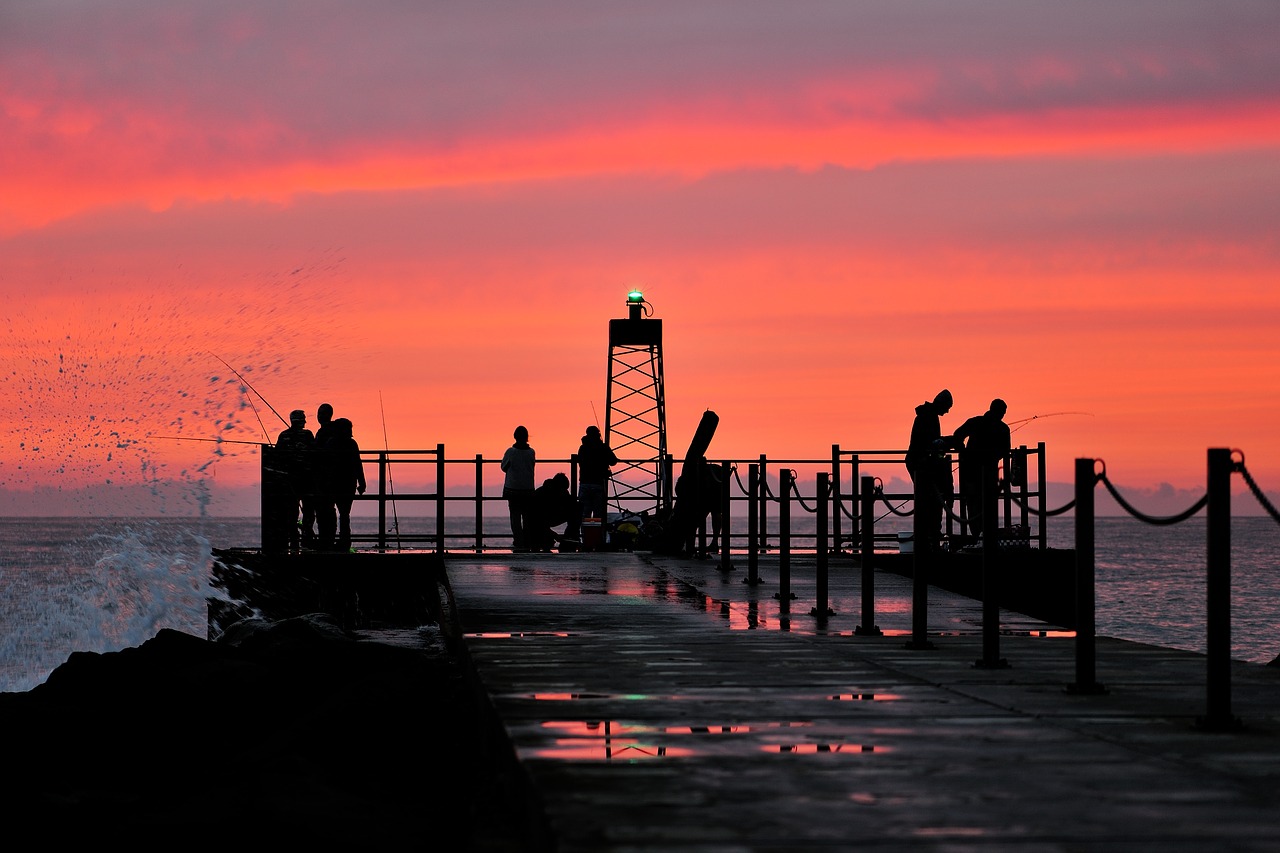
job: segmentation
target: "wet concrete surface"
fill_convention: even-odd
[[[915,642],[910,578],[875,572],[875,635],[863,631],[861,572],[850,558],[832,557],[828,616],[817,618],[814,556],[791,556],[788,600],[780,602],[777,558],[761,557],[758,585],[746,583],[745,557],[724,573],[717,562],[630,553],[448,555],[446,567],[469,656],[539,796],[558,850],[867,851],[1169,851],[1280,851],[1280,668],[1233,663],[1227,714],[1210,713],[1205,656],[1105,638],[1097,640],[1095,681],[1079,689],[1074,633],[1003,610],[995,654],[983,630],[981,602],[930,588],[926,648]]]

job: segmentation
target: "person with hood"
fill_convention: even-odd
[[[998,467],[1011,450],[1011,429],[1003,420],[1008,405],[1000,398],[992,399],[989,409],[984,414],[967,419],[953,434],[954,441],[959,447],[959,477],[961,501],[964,506],[970,535],[976,537],[982,534],[986,507],[994,506],[995,490],[998,484]],[[984,486],[988,493],[984,501]]]
[[[331,423],[331,436],[325,447],[331,466],[330,495],[336,510],[337,529],[333,544],[334,550],[345,553],[350,550],[352,533],[351,528],[351,512],[356,493],[363,495],[366,490],[366,483],[359,445],[353,436],[353,424],[348,418],[336,418]]]
[[[905,463],[913,484],[924,487],[916,489],[927,497],[927,505],[919,508],[931,518],[937,516],[932,528],[940,532],[945,509],[951,505],[954,491],[950,467],[945,454],[955,447],[955,439],[942,437],[940,418],[952,409],[953,399],[949,390],[942,389],[932,401],[927,401],[916,407]]]
[[[579,497],[582,509],[582,518],[605,519],[606,510],[607,484],[610,467],[618,462],[617,456],[602,439],[600,429],[592,424],[586,428],[577,454],[579,477]]]
[[[527,534],[535,527],[534,508],[536,453],[529,443],[528,429],[522,425],[516,427],[513,433],[515,443],[505,450],[500,466],[505,475],[503,494],[508,503],[514,551],[528,551],[530,547]]]
[[[572,496],[568,477],[563,473],[557,473],[535,490],[533,502],[534,525],[525,527],[524,533],[529,549],[535,551],[549,551],[558,540],[561,552],[579,550],[580,522],[582,516],[579,501]],[[554,528],[562,524],[566,526],[563,533],[557,533]]]

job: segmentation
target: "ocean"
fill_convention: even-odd
[[[0,518],[0,692],[32,690],[75,651],[109,652],[139,645],[166,627],[203,637],[207,634],[207,598],[218,594],[209,585],[212,548],[254,545],[260,541],[258,519]],[[1126,517],[1096,519],[1097,634],[1203,653],[1206,625],[1206,530],[1203,516],[1170,526],[1151,525]],[[1232,519],[1232,656],[1237,659],[1267,664],[1280,653],[1280,524],[1265,515]],[[1074,547],[1074,520],[1062,516],[1048,523],[1050,548]],[[812,521],[808,516],[793,520],[793,533],[812,533]],[[486,519],[486,530],[503,531],[506,518]],[[356,519],[357,532],[370,521]]]

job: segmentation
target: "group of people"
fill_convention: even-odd
[[[318,428],[314,434],[306,427],[306,412],[298,408],[290,413],[290,425],[279,434],[273,452],[281,476],[281,487],[277,491],[281,505],[280,519],[291,550],[349,551],[351,546],[351,511],[356,494],[365,494],[366,482],[358,444],[353,435],[353,423],[347,418],[334,418],[332,405],[323,402],[317,409]]]
[[[505,450],[500,464],[505,476],[503,494],[508,504],[514,551],[547,551],[558,541],[560,550],[575,550],[579,544],[582,519],[604,519],[609,470],[619,459],[603,440],[599,427],[591,425],[584,431],[577,454],[579,492],[577,497],[571,494],[569,477],[560,472],[535,487],[536,454],[529,442],[529,431],[522,425],[513,430],[514,443]],[[561,534],[554,529],[561,524],[566,526]]]
[[[936,534],[955,497],[948,452],[956,451],[959,459],[960,496],[970,536],[976,537],[982,534],[987,506],[994,506],[999,483],[998,470],[1001,462],[1007,458],[1011,448],[1011,430],[1003,420],[1008,408],[1005,401],[998,398],[992,400],[986,412],[968,419],[949,436],[943,436],[940,418],[951,410],[954,402],[950,391],[943,389],[933,400],[917,405],[905,463],[918,495],[927,500],[926,506],[917,506],[916,511],[926,513],[930,535]]]

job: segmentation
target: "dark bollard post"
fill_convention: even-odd
[[[977,668],[1008,668],[1008,662],[999,656],[1000,641],[999,636],[1000,623],[998,597],[1000,569],[998,502],[996,472],[994,468],[985,468],[981,473],[982,535],[983,539],[982,564],[983,657],[974,664]]]
[[[790,591],[790,557],[791,551],[790,528],[790,515],[791,487],[794,480],[794,470],[784,468],[779,471],[779,590],[776,596],[780,603],[780,611],[785,614],[789,611],[789,602],[793,597]]]
[[[811,613],[817,617],[820,624],[824,624],[827,616],[835,614],[829,605],[829,564],[828,553],[830,490],[830,481],[828,472],[819,472],[817,476],[816,494],[817,508],[815,553],[816,565],[816,599],[815,606]]]
[[[748,563],[748,575],[744,582],[753,585],[758,585],[760,581],[758,570],[759,561],[757,544],[758,530],[758,495],[760,491],[759,484],[758,465],[752,462],[748,468],[748,528],[747,541]]]
[[[722,486],[721,509],[721,526],[719,543],[720,549],[720,570],[729,572],[732,568],[730,549],[731,535],[731,510],[730,479],[732,472],[730,462],[724,460],[721,464],[721,480]]]
[[[1241,722],[1231,714],[1230,547],[1230,478],[1233,467],[1230,450],[1218,448],[1208,450],[1207,555],[1208,561],[1207,596],[1207,715],[1197,720],[1197,728],[1216,731],[1241,729]]]
[[[907,649],[924,650],[935,648],[927,639],[928,599],[927,575],[932,559],[933,540],[937,535],[937,520],[935,510],[938,502],[933,483],[917,481],[914,486],[913,525],[913,557],[912,640],[906,644]]]
[[[475,553],[482,553],[484,549],[483,518],[484,505],[483,494],[484,485],[483,480],[483,454],[476,454],[475,461],[475,493],[477,497],[475,507]]]
[[[875,625],[874,610],[874,568],[873,564],[874,544],[874,477],[865,476],[861,478],[860,492],[861,546],[861,598],[862,624],[855,627],[855,634],[863,636],[881,636],[883,632]]]
[[[1096,645],[1095,628],[1095,494],[1096,479],[1094,459],[1077,458],[1075,462],[1076,584],[1076,681],[1067,687],[1067,692],[1082,694],[1104,694],[1107,690],[1095,680]]]

